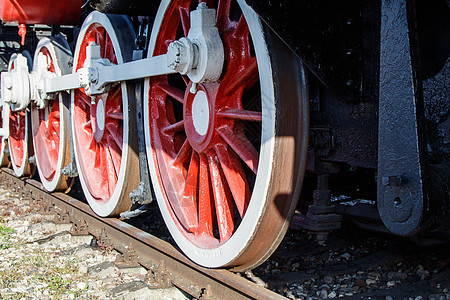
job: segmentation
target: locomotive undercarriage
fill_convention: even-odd
[[[181,249],[195,262],[210,267],[234,267],[239,270],[255,267],[267,258],[281,240],[296,209],[295,226],[317,232],[319,240],[340,226],[341,214],[351,211],[351,219],[361,226],[408,236],[431,230],[441,230],[449,227],[448,162],[448,50],[445,33],[434,37],[434,61],[423,58],[425,33],[441,3],[424,15],[415,10],[426,6],[420,1],[345,2],[336,4],[303,1],[249,2],[211,1],[199,5],[190,1],[167,1],[161,4],[152,26],[145,25],[154,18],[133,18],[135,29],[126,17],[94,12],[87,17],[79,33],[73,59],[70,46],[55,29],[37,45],[33,67],[29,56],[14,55],[2,77],[3,120],[14,120],[19,125],[3,124],[2,146],[21,141],[23,165],[16,173],[20,177],[30,173],[29,156],[36,160],[40,175],[50,191],[65,190],[70,187],[72,177],[79,175],[86,198],[95,212],[103,216],[117,215],[157,199],[168,227]],[[55,162],[44,162],[39,152],[51,151],[34,139],[40,135],[39,126],[58,121],[59,150]],[[127,1],[91,1],[90,6],[107,13],[127,13]],[[10,138],[10,132],[29,127],[26,122],[33,123],[33,131]],[[25,135],[34,140],[34,149],[25,149]],[[435,86],[441,86],[440,93],[432,93],[432,99],[423,99]],[[135,2],[130,14],[139,11],[139,2]],[[444,32],[450,28],[443,14]],[[441,110],[433,115],[429,114],[437,105]],[[26,116],[28,107],[35,116]]]

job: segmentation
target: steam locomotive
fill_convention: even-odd
[[[50,192],[68,190],[77,177],[87,201],[94,212],[101,216],[128,216],[155,200],[170,232],[181,250],[196,263],[208,267],[226,267],[242,270],[254,268],[268,258],[281,241],[289,225],[315,232],[319,240],[340,226],[343,217],[363,227],[405,236],[447,229],[450,223],[449,180],[449,72],[450,32],[449,2],[442,0],[319,1],[191,0],[75,0],[0,0],[1,109],[1,165],[12,167],[17,176],[29,176],[35,167],[44,188]]]

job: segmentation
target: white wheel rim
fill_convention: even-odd
[[[95,213],[103,217],[109,216],[116,213],[122,202],[123,197],[127,197],[129,195],[124,195],[126,190],[125,188],[129,173],[130,156],[128,152],[129,142],[129,118],[127,109],[128,105],[127,87],[125,82],[121,82],[122,101],[123,113],[123,136],[122,157],[116,186],[114,191],[109,200],[105,202],[99,202],[91,195],[86,180],[86,173],[90,170],[83,171],[83,167],[78,159],[83,154],[79,152],[74,119],[74,92],[71,93],[71,125],[73,129],[73,142],[76,161],[80,182],[85,196],[90,206]],[[97,23],[104,27],[110,38],[116,55],[118,64],[123,63],[123,59],[115,28],[107,16],[98,12],[94,11],[86,19],[80,31],[75,51],[73,72],[75,74],[81,45],[84,37],[87,31],[92,24]]]
[[[45,189],[49,191],[54,191],[61,188],[65,189],[67,187],[66,180],[67,182],[67,177],[61,173],[61,171],[68,158],[69,152],[67,148],[66,140],[69,136],[68,131],[68,117],[63,101],[63,95],[58,94],[58,98],[60,118],[59,140],[60,139],[58,150],[58,158],[55,171],[53,178],[49,180],[43,175],[43,171],[39,159],[38,151],[36,143],[33,143],[35,154],[37,168],[42,183]],[[49,38],[45,38],[40,40],[35,53],[35,68],[36,70],[37,56],[43,47],[49,51],[54,66],[56,75],[60,76],[64,75],[58,60],[54,46]],[[32,120],[33,140],[35,139],[39,129],[39,113],[37,108],[33,106],[31,116]],[[44,107],[47,116],[48,107]],[[67,50],[69,49],[69,45],[65,45]],[[46,125],[48,128],[48,120],[46,120]]]
[[[271,76],[266,76],[272,70],[260,19],[256,14],[244,1],[237,0],[245,17],[251,34],[256,53],[261,85],[262,109],[263,118],[262,125],[262,142],[259,159],[260,163],[253,192],[247,212],[238,228],[230,239],[215,249],[206,249],[195,246],[180,232],[173,220],[170,212],[166,205],[165,197],[165,191],[162,189],[163,185],[157,172],[155,149],[152,146],[149,130],[145,130],[146,148],[150,173],[156,197],[165,222],[176,243],[194,262],[207,267],[220,267],[230,265],[236,258],[251,242],[252,233],[258,226],[262,213],[265,208],[264,202],[257,199],[266,199],[270,179],[264,174],[271,174],[274,148],[275,120],[275,110],[273,81]],[[166,0],[162,2],[158,11],[152,31],[149,47],[149,56],[153,51],[163,18],[170,2]],[[145,85],[144,118],[145,128],[150,128],[149,119],[149,80],[147,79]]]

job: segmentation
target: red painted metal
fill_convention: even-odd
[[[39,121],[38,129],[33,137],[33,142],[36,150],[36,154],[42,174],[48,181],[51,181],[54,177],[57,170],[60,144],[60,120],[59,101],[57,97],[48,101],[46,108],[39,110],[38,109]],[[53,73],[55,73],[54,63],[48,49],[43,46],[40,50],[47,58],[48,65],[47,66],[47,70]]]
[[[10,111],[9,122],[10,120],[10,135],[9,140],[11,152],[10,154],[13,158],[15,165],[20,168],[22,165],[22,161],[24,157],[24,147],[26,130],[25,129],[25,111],[16,112]]]
[[[86,185],[93,198],[100,202],[107,202],[111,197],[116,187],[122,158],[123,136],[123,119],[122,92],[120,84],[111,87],[109,92],[96,97],[95,104],[92,103],[91,98],[86,95],[83,89],[74,90],[74,108],[73,113],[76,143],[78,158],[85,180]],[[104,27],[97,23],[93,23],[87,30],[80,48],[76,69],[83,67],[86,56],[86,47],[93,42],[101,46],[101,56],[108,59],[115,64],[117,63],[116,55],[110,38]],[[105,125],[103,130],[98,128],[96,119],[97,107],[100,99],[103,101],[105,114]]]
[[[19,28],[18,33],[21,38],[21,45],[24,46],[25,44],[25,40],[27,31],[26,26],[25,24],[19,24]]]
[[[81,11],[81,7],[83,4],[83,0],[14,0],[0,0],[0,17],[3,22],[16,22],[22,24],[28,24],[71,25],[75,25],[79,22],[79,18]]]
[[[155,77],[151,78],[149,95],[150,131],[155,152],[155,160],[160,182],[164,187],[167,205],[170,209],[173,219],[182,233],[196,245],[206,248],[213,248],[227,241],[233,234],[239,225],[239,219],[244,217],[250,200],[252,185],[248,178],[255,175],[258,168],[259,152],[244,133],[245,123],[261,123],[263,113],[244,108],[243,102],[247,92],[257,85],[259,78],[256,60],[251,50],[248,26],[243,15],[236,20],[230,20],[230,0],[220,0],[215,8],[217,12],[217,25],[224,44],[225,56],[224,69],[219,83],[198,85],[198,91],[204,92],[208,98],[209,112],[208,131],[203,135],[198,133],[194,125],[192,108],[195,95],[189,92],[192,84],[186,76],[174,75]],[[173,41],[187,35],[190,26],[189,13],[197,2],[190,0],[172,1],[166,12],[155,47],[154,55],[160,55],[167,52],[167,45]],[[213,1],[207,1],[208,8],[214,7]]]

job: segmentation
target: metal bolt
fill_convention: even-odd
[[[385,186],[400,186],[401,182],[401,177],[399,176],[386,176],[382,177],[382,185]]]
[[[207,9],[208,8],[205,2],[200,2],[197,8],[198,9]]]

